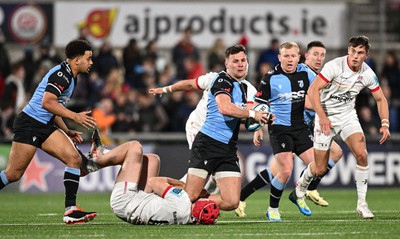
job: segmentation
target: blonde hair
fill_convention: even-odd
[[[282,49],[286,49],[297,48],[300,54],[300,48],[298,44],[297,43],[290,41],[289,41],[282,43],[279,47],[279,54],[280,54]]]

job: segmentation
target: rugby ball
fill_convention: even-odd
[[[253,119],[254,118],[247,118],[245,121],[245,126],[247,130],[253,132],[259,130],[262,125],[263,127],[263,124],[261,124]],[[261,103],[253,107],[253,110],[256,111],[265,111],[269,112],[270,110],[268,106],[269,105],[263,104],[265,103]],[[270,113],[266,114],[267,118],[269,118],[269,114]]]

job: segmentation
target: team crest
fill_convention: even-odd
[[[304,82],[305,81],[302,80],[298,81],[298,84],[300,88],[303,88],[304,86]]]

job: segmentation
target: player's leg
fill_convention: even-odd
[[[240,172],[227,171],[223,172],[216,172],[215,176],[217,184],[220,190],[220,194],[213,194],[209,196],[209,200],[210,199],[214,200],[221,209],[226,211],[233,210],[237,208],[239,204],[240,193],[241,181],[241,177]]]
[[[42,143],[42,149],[49,154],[55,157],[61,161],[66,165],[64,173],[65,201],[65,207],[64,222],[68,224],[71,223],[83,223],[93,219],[97,214],[94,212],[84,212],[76,207],[76,197],[79,185],[80,173],[81,157],[79,154],[70,138],[61,130],[56,130]],[[54,145],[60,145],[63,147],[58,147]]]
[[[328,174],[340,159],[342,157],[343,153],[343,152],[339,145],[334,141],[333,140],[331,145],[327,169],[326,173],[323,176],[314,178],[310,184],[307,189],[306,198],[314,202],[316,204],[322,206],[328,206],[329,204],[324,198],[320,196],[319,191],[318,193],[317,188],[323,177]]]
[[[366,148],[365,138],[363,133],[359,132],[350,135],[346,138],[345,142],[353,154],[356,159],[355,180],[357,191],[358,198],[357,203],[357,208],[356,210],[359,215],[366,219],[371,219],[375,216],[372,213],[369,208],[366,200],[366,196],[368,188],[368,182],[369,170],[368,159],[367,161],[368,154]]]
[[[31,145],[14,141],[12,144],[9,156],[7,165],[5,170],[1,171],[0,176],[0,189],[4,188],[8,184],[19,180],[22,176],[32,159],[35,153],[37,148]]]
[[[149,178],[151,178],[159,176],[160,162],[160,158],[158,155],[154,154],[144,154],[143,157],[143,162],[141,171],[140,176],[139,185],[139,189],[149,193],[152,191],[150,186],[149,186],[147,182]]]
[[[270,192],[270,200],[269,207],[267,211],[266,215],[269,220],[273,222],[278,222],[282,221],[280,216],[279,209],[280,200],[284,190],[286,183],[290,177],[293,169],[292,151],[289,152],[281,152],[274,155],[275,157],[276,167],[273,168],[277,169],[275,176],[271,181]]]
[[[236,215],[240,217],[245,217],[246,215],[245,211],[246,205],[246,204],[245,200],[256,191],[271,183],[273,176],[270,170],[270,168],[267,167],[267,168],[257,174],[257,176],[244,187],[241,189],[240,196],[240,202],[238,207],[235,211]],[[277,166],[274,158],[272,162],[270,167],[274,169],[276,173],[277,169]]]

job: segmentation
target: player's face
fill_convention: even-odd
[[[348,64],[350,68],[352,68],[353,71],[357,71],[360,70],[361,66],[368,56],[368,54],[364,46],[360,46],[354,47],[350,46],[349,48],[348,46]]]
[[[237,80],[241,80],[245,78],[247,74],[248,64],[248,60],[246,54],[243,52],[238,52],[240,53],[230,55],[225,61],[225,65],[227,70],[227,73],[232,77]]]
[[[282,70],[286,73],[292,73],[296,71],[297,65],[300,59],[300,55],[299,50],[297,47],[293,47],[289,49],[284,48],[280,49],[278,56],[279,62],[280,60]]]
[[[312,47],[305,55],[306,59],[305,63],[310,67],[316,72],[318,72],[320,71],[323,64],[324,64],[326,53],[326,49],[322,47]]]
[[[92,51],[85,51],[85,54],[82,56],[78,57],[79,63],[79,73],[88,73],[90,71],[92,64],[93,66],[92,55]]]

